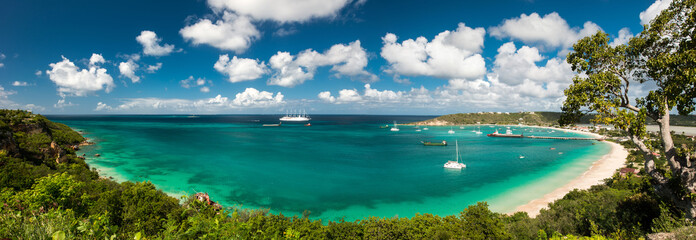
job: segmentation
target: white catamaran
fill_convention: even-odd
[[[448,161],[448,162],[444,164],[444,168],[457,169],[465,168],[466,166],[465,164],[460,162],[460,159],[458,147],[458,142],[459,141],[455,140],[456,150],[456,157],[455,161]]]
[[[389,130],[394,131],[398,131],[400,130],[397,125],[396,121],[394,121],[394,123],[393,127]]]
[[[286,115],[280,118],[279,120],[282,121],[301,122],[308,121],[311,119],[306,113],[307,112],[302,111],[302,113],[299,112],[295,113],[290,113],[286,112]]]

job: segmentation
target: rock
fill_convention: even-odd
[[[657,233],[649,234],[646,236],[646,240],[665,240],[674,239],[674,233],[667,233],[663,232],[661,233]]]
[[[206,193],[196,193],[194,196],[197,200],[206,204],[212,206],[217,210],[221,209],[222,207],[221,205],[211,200],[210,199],[209,195]]]

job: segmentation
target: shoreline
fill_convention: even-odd
[[[579,176],[575,178],[568,183],[546,194],[523,205],[517,207],[514,211],[508,214],[512,214],[516,212],[526,212],[532,218],[536,217],[542,209],[547,208],[549,204],[559,199],[563,198],[566,194],[575,189],[583,190],[588,189],[592,186],[602,183],[604,179],[612,177],[616,170],[624,166],[628,153],[624,147],[617,143],[606,141],[604,142],[611,145],[611,150],[596,161],[584,172]],[[604,136],[595,133],[573,130],[550,127],[541,127],[557,130],[576,133],[600,138]]]

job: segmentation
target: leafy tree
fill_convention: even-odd
[[[120,197],[120,201],[123,205],[122,214],[122,218],[123,224],[127,226],[123,230],[133,232],[143,232],[147,235],[154,235],[163,230],[167,219],[170,213],[175,214],[172,210],[179,208],[178,199],[168,196],[160,190],[157,190],[155,186],[150,182],[142,182],[138,183],[126,182],[121,185],[124,189]]]
[[[624,130],[645,156],[644,171],[652,178],[655,191],[661,196],[669,200],[686,212],[690,219],[696,218],[696,204],[691,196],[696,193],[696,170],[692,162],[689,149],[678,149],[674,144],[670,130],[670,112],[675,110],[684,116],[694,111],[696,104],[696,38],[694,34],[696,27],[696,0],[676,0],[626,45],[612,46],[606,33],[600,32],[592,36],[581,39],[573,46],[574,51],[568,54],[567,61],[575,71],[581,72],[573,79],[573,83],[565,92],[566,98],[560,123],[566,124],[574,121],[587,112],[597,112],[596,121],[613,125],[618,129]],[[646,118],[656,122],[660,127],[660,149],[667,161],[670,171],[662,171],[656,163],[653,153],[657,151],[648,141],[645,128]],[[655,86],[654,90],[632,102],[629,96],[629,86],[634,83]]]
[[[80,208],[80,200],[84,186],[83,182],[76,181],[72,176],[66,173],[56,174],[41,178],[36,183],[32,188],[18,194],[18,198],[23,206],[25,206],[30,209],[38,209],[42,211],[58,207],[65,209]]]
[[[504,223],[500,214],[489,211],[487,202],[476,202],[478,204],[469,206],[463,211],[460,214],[464,231],[464,236],[468,239],[509,239],[511,238],[506,231]]]

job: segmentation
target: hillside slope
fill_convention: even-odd
[[[445,115],[436,118],[418,122],[410,123],[416,125],[451,125],[482,124],[515,125],[521,123],[526,125],[547,126],[557,125],[561,115],[561,112],[525,112],[517,113],[488,112],[484,113],[461,113]],[[691,115],[684,116],[678,115],[671,115],[670,121],[673,126],[696,126],[696,115]],[[589,114],[582,117],[576,124],[590,124],[594,115]],[[656,124],[649,121],[648,124]]]
[[[557,124],[557,116],[555,116],[551,113],[545,114],[530,112],[526,112],[522,113],[461,113],[445,115],[432,119],[411,124],[422,125],[452,125],[475,124],[498,124],[505,125],[518,124],[520,123],[528,125],[538,125],[547,126]]]

